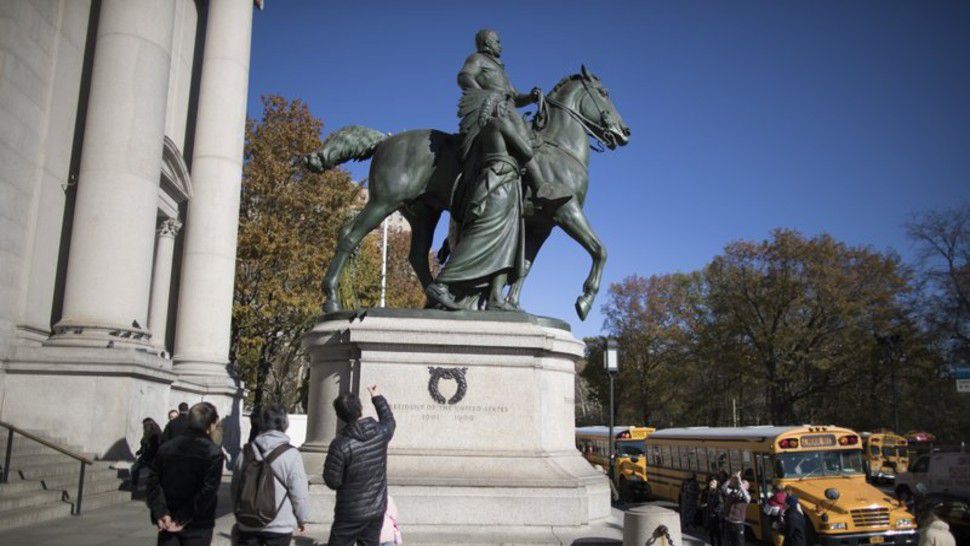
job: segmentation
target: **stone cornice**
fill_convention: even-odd
[[[170,194],[176,203],[181,203],[192,198],[193,192],[190,174],[181,152],[176,144],[169,137],[165,135],[163,145],[162,178],[162,190]]]

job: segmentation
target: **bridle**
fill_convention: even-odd
[[[580,81],[583,86],[585,93],[581,98],[579,102],[579,112],[565,104],[555,99],[546,97],[545,102],[564,111],[576,120],[583,128],[587,135],[593,138],[598,143],[599,147],[590,146],[594,151],[601,152],[605,151],[606,144],[604,141],[605,135],[611,134],[608,128],[612,121],[612,114],[594,97],[594,93],[589,87],[586,78],[581,76]],[[588,98],[592,100],[600,114],[600,122],[598,123],[588,118],[582,114],[583,106],[583,102]],[[603,139],[598,135],[604,135]]]

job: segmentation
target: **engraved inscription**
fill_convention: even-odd
[[[417,413],[413,420],[425,422],[441,422],[450,421],[462,423],[470,423],[475,422],[477,418],[502,415],[509,413],[509,406],[501,405],[453,405],[410,403],[392,403],[391,408],[396,413]]]

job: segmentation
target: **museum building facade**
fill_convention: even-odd
[[[254,0],[28,0],[0,3],[0,422],[47,433],[106,459],[126,459],[138,448],[142,418],[151,417],[163,424],[167,411],[181,402],[211,401],[227,419],[227,436],[238,430],[242,389],[230,366],[230,330],[250,51]]]

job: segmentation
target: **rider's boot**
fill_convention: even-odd
[[[450,310],[461,310],[461,308],[451,295],[448,289],[444,284],[437,282],[433,282],[425,288],[425,293],[430,301],[443,307]]]

